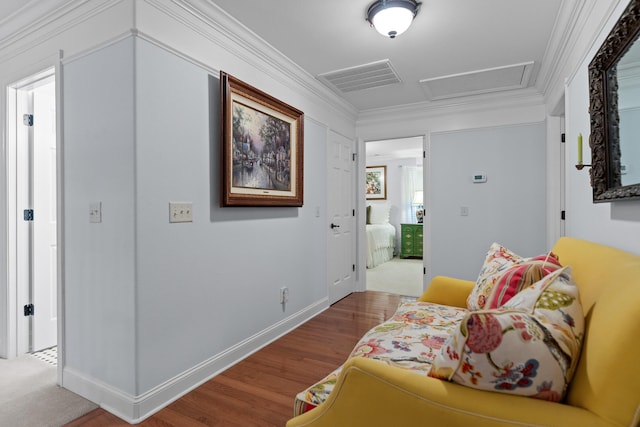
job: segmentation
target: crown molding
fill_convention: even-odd
[[[222,47],[230,53],[286,87],[292,88],[305,96],[318,100],[321,106],[355,122],[358,112],[354,106],[334,93],[276,49],[209,0],[142,0],[147,4],[185,26],[210,41]],[[25,52],[37,45],[62,33],[97,14],[127,0],[53,0],[44,2],[40,0],[32,0],[12,15],[0,21],[0,60],[6,60]],[[137,16],[131,16],[135,28]]]
[[[12,22],[5,27],[4,23],[0,23],[0,62],[21,54],[44,42],[61,34],[108,9],[114,7],[127,0],[66,0],[38,1],[34,0],[10,16]]]
[[[211,0],[141,0],[228,51],[233,55],[287,87],[292,87],[300,93],[318,100],[320,105],[353,121],[364,122],[374,117],[402,114],[437,116],[458,111],[468,111],[488,105],[498,105],[506,100],[510,103],[525,102],[538,102],[536,95],[527,90],[517,91],[518,95],[503,93],[462,98],[397,106],[385,108],[359,111],[351,104],[332,91],[252,31],[223,10]],[[535,85],[535,91],[543,97],[543,104],[562,96],[566,79],[573,76],[621,0],[613,0],[604,6],[598,6],[596,0],[563,0]],[[4,61],[33,47],[126,0],[31,0],[16,12],[0,21],[0,60]],[[597,31],[584,31],[590,25],[602,14],[600,21],[595,23]]]
[[[236,57],[256,68],[284,86],[297,88],[299,92],[309,95],[321,101],[324,106],[339,113],[355,122],[358,112],[355,107],[323,85],[306,71],[234,18],[210,0],[144,0],[147,5],[151,6],[184,25],[208,40],[222,47]]]
[[[543,59],[541,68],[536,86],[542,94],[546,94],[553,85],[553,81],[558,79],[557,72],[564,68],[564,64],[568,61],[567,48],[568,44],[573,40],[574,45],[576,36],[579,32],[576,28],[576,23],[585,6],[585,0],[571,2],[564,0],[560,6],[560,10],[554,25]]]
[[[542,78],[538,85],[545,98],[545,102],[551,110],[556,108],[557,101],[562,99],[566,82],[572,80],[587,57],[620,3],[622,0],[613,0],[606,2],[600,2],[593,0],[580,0],[575,2],[563,0],[560,13],[555,25],[543,62],[545,66],[541,73]]]
[[[525,89],[508,91],[430,102],[423,102],[398,106],[367,110],[360,113],[357,123],[358,126],[364,126],[370,123],[390,122],[417,120],[436,117],[467,113],[480,112],[495,110],[543,106],[544,102],[543,96],[534,87]]]
[[[32,31],[31,27],[37,22],[42,20],[42,18],[56,13],[56,11],[65,9],[78,1],[76,0],[56,0],[44,1],[32,0],[27,2],[18,10],[0,20],[0,42],[17,33],[24,32],[24,30]]]

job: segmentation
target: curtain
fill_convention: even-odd
[[[402,222],[407,223],[416,223],[416,218],[415,214],[417,206],[412,204],[415,192],[423,190],[423,166],[402,166],[402,196],[401,200],[402,208]]]

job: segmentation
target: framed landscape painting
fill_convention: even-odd
[[[222,173],[221,206],[303,206],[303,116],[302,112],[239,80],[221,71],[220,75],[221,109],[221,145]]]
[[[366,199],[373,200],[386,200],[387,196],[386,185],[386,166],[373,166],[369,167],[366,167]]]

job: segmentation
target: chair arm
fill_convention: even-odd
[[[357,357],[348,360],[332,392],[325,403],[310,411],[288,421],[286,427],[327,427],[344,426],[357,427],[414,425],[458,427],[479,426],[477,427],[516,425],[601,427],[614,425],[581,408],[524,397],[474,389],[456,384],[420,375],[373,360]]]
[[[466,301],[475,283],[471,281],[444,276],[435,276],[430,283],[428,287],[418,301],[430,302],[440,304],[464,308],[468,307]]]

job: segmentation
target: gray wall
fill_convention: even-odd
[[[143,394],[205,361],[211,360],[326,298],[325,196],[326,192],[326,128],[310,120],[305,120],[305,202],[302,208],[219,208],[219,143],[218,78],[204,69],[140,39],[131,37],[65,64],[64,73],[66,295],[67,367],[133,395]],[[169,201],[193,202],[193,223],[168,224]],[[103,223],[88,224],[88,208],[90,201],[103,201]],[[289,303],[284,309],[279,303],[279,287],[290,287]]]
[[[428,159],[430,171],[427,181],[430,195],[426,213],[431,216],[431,232],[429,246],[431,250],[431,276],[446,275],[471,280],[476,279],[489,246],[495,241],[499,242],[522,256],[534,256],[546,251],[545,152],[545,123],[432,134]],[[487,183],[477,184],[472,182],[472,175],[477,173],[487,174]],[[460,207],[468,207],[468,216],[461,216]]]
[[[135,168],[135,147],[133,49],[133,39],[129,38],[93,54],[80,58],[64,67],[63,101],[64,139],[64,241],[66,249],[64,262],[65,280],[65,351],[66,366],[128,393],[135,394],[135,318],[136,314],[135,265],[135,235],[136,189],[134,184]],[[88,215],[90,202],[102,201],[102,224],[90,224]]]

